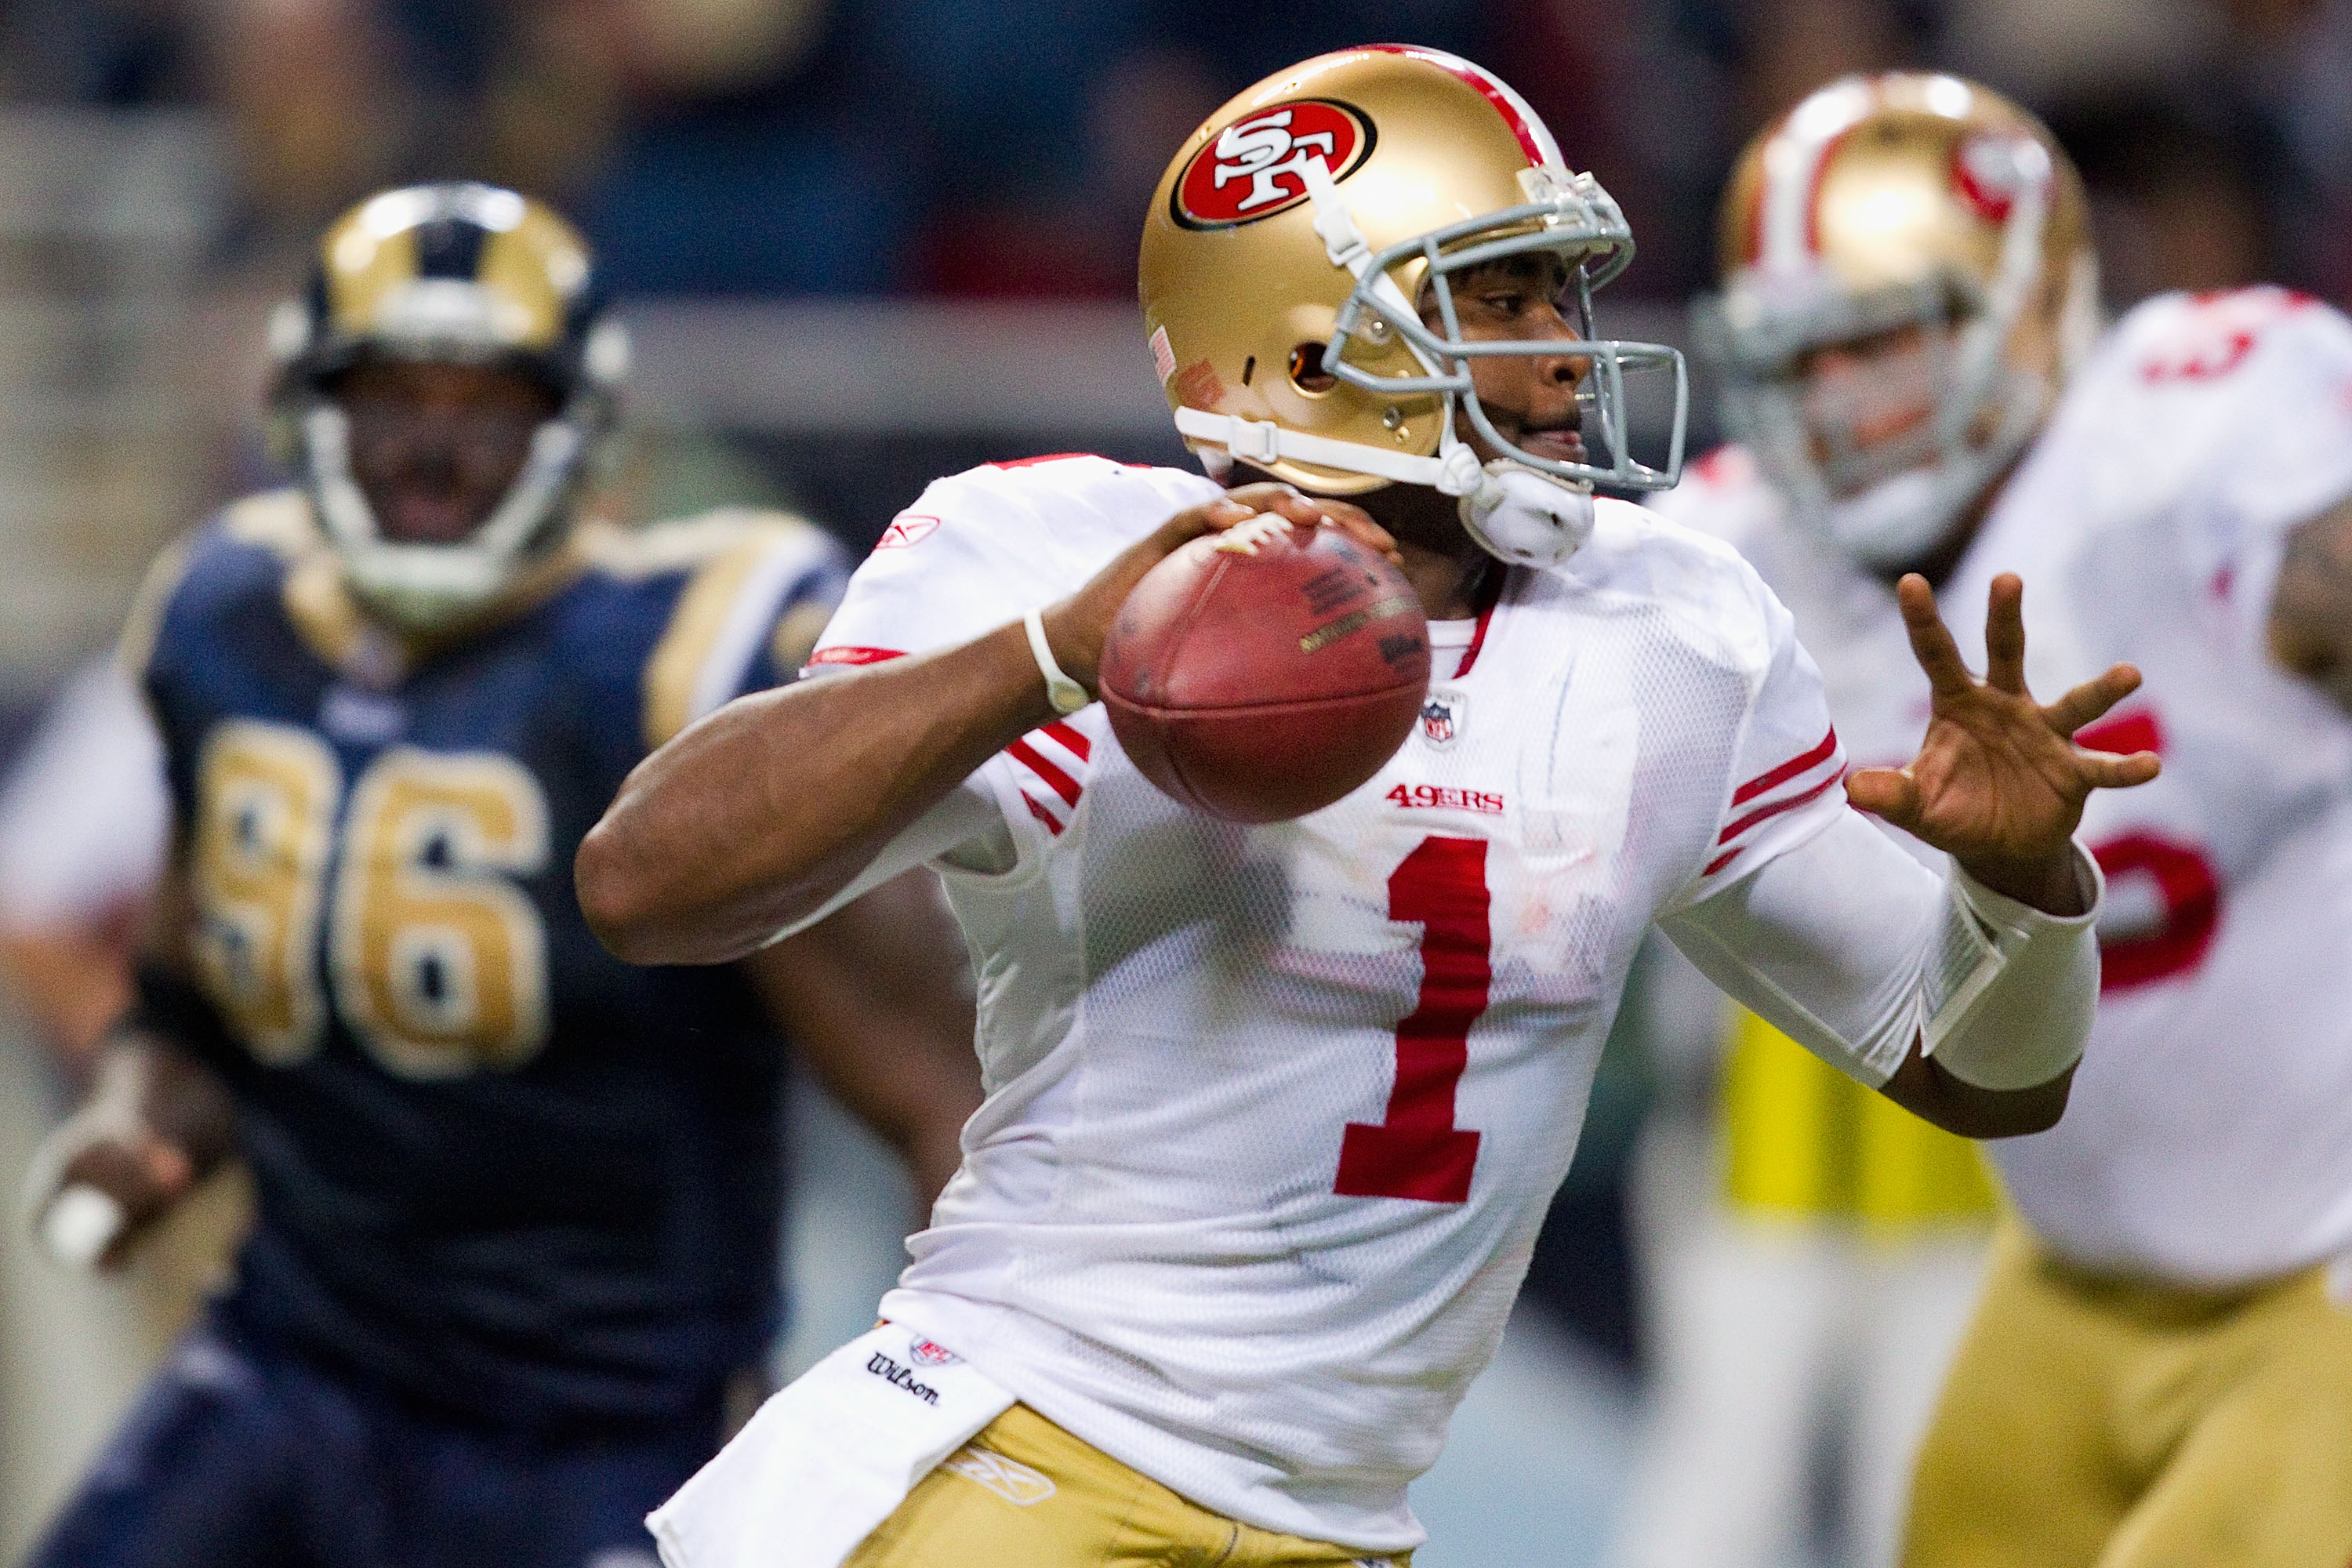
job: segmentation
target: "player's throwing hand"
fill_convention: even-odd
[[[1235,488],[1215,500],[1177,513],[1153,531],[1117,555],[1075,595],[1045,611],[1043,619],[1050,643],[1063,668],[1090,692],[1097,690],[1097,667],[1111,622],[1135,585],[1155,566],[1195,537],[1228,530],[1262,514],[1276,515],[1299,527],[1336,526],[1358,542],[1401,565],[1402,558],[1393,539],[1359,507],[1329,497],[1308,497],[1287,484],[1266,482]]]
[[[2154,780],[2161,765],[2153,752],[2120,756],[2085,751],[2071,738],[2141,685],[2137,668],[2120,663],[2046,706],[2037,704],[2025,686],[2021,582],[2015,574],[2000,574],[1990,584],[1986,625],[1987,676],[1979,681],[1964,664],[1925,578],[1910,573],[1897,584],[1898,600],[1916,659],[1932,685],[1931,721],[1916,756],[1902,769],[1860,769],[1846,781],[1851,802],[1951,856],[1987,887],[2063,914],[2078,900],[2066,846],[2093,789],[2132,787]]]

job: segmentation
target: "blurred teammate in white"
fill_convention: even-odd
[[[1992,1151],[2020,1217],[2000,1234],[1984,1297],[1920,1456],[1905,1562],[1925,1568],[2133,1568],[2186,1563],[2341,1567],[2352,1542],[2352,1319],[2325,1270],[2352,1255],[2352,322],[2312,300],[2273,289],[2151,300],[2094,345],[2095,276],[2076,178],[2043,130],[1992,93],[1948,77],[1845,79],[1811,97],[1752,146],[1736,175],[1724,222],[1728,277],[1714,317],[1738,447],[1697,464],[1681,513],[1735,541],[1788,604],[1822,669],[1846,743],[1864,760],[1902,755],[1927,724],[1931,691],[1901,658],[1895,579],[1917,570],[1965,602],[2006,571],[2032,582],[2031,675],[2047,684],[2126,658],[2147,672],[2147,692],[2078,738],[2089,747],[2163,755],[2165,776],[2148,790],[2093,799],[2083,829],[2113,889],[2099,927],[2105,966],[2100,1014],[2063,1124]]]
[[[1850,810],[1818,678],[1778,603],[1732,552],[1589,489],[1671,482],[1627,453],[1621,375],[1673,353],[1592,336],[1590,295],[1631,257],[1622,216],[1505,85],[1465,60],[1383,47],[1320,57],[1251,88],[1195,132],[1161,181],[1142,240],[1144,322],[1181,429],[1224,479],[1070,457],[987,467],[933,484],[857,574],[814,661],[842,672],[721,710],[637,769],[577,860],[583,909],[614,949],[641,963],[714,962],[753,949],[898,868],[942,865],[980,975],[985,1105],[965,1131],[964,1157],[877,1328],[788,1388],[653,1521],[672,1566],[1402,1562],[1421,1539],[1405,1487],[1436,1458],[1452,1408],[1493,1351],[1575,1131],[1636,942],[1657,921],[1718,982],[1841,1068],[1946,1124],[1986,1136],[2044,1128],[2059,1114],[2095,985],[2096,876],[2067,837],[2090,790],[2150,777],[2157,763],[2082,752],[2068,738],[2136,684],[2122,667],[2042,709],[2023,693],[2014,581],[1990,597],[2000,660],[1985,684],[1964,675],[1923,583],[1908,600],[1919,657],[1937,680],[1937,722],[1912,770],[1861,773],[1846,787],[1957,856],[1949,879],[1924,869]],[[1423,730],[1356,794],[1302,820],[1248,829],[1188,813],[1143,781],[1088,695],[1109,621],[1138,578],[1186,541],[1245,521],[1339,528],[1395,555],[1429,610],[1439,677]],[[1588,451],[1579,424],[1586,388],[1606,451]]]
[[[1838,1453],[1843,1513],[1834,1531],[1850,1562],[1880,1566],[1895,1561],[1916,1447],[1979,1290],[1994,1198],[1977,1150],[1832,1076],[1766,1022],[1735,1008],[1725,1034],[1714,1110],[1716,1165],[1705,1207],[1644,1237],[1657,1390],[1614,1558],[1620,1568],[1772,1564],[1799,1546],[1815,1496],[1813,1457],[1826,1444]],[[1844,464],[1876,461],[1888,488],[1840,502],[1843,528],[1869,527],[1864,507],[1931,512],[1974,493],[2012,459],[2095,327],[2096,287],[2079,184],[2062,151],[2032,120],[1996,95],[1942,78],[1895,74],[1878,79],[1859,122],[1855,85],[1818,94],[1749,148],[1721,216],[1727,267],[1758,285],[1759,223],[1779,224],[1761,243],[1802,248],[1811,233],[1834,267],[1892,286],[1885,300],[1855,295],[1853,321],[1946,310],[1929,289],[2007,290],[2002,314],[2031,381],[1954,465],[1907,471],[1935,438],[1916,410],[1931,365],[1898,363],[1897,431],[1884,451],[1831,448]],[[1896,764],[1918,744],[1928,694],[1907,657],[1893,583],[1916,565],[1941,585],[1950,557],[1907,548],[1874,566],[1791,511],[1828,518],[1827,479],[1732,445],[1706,455],[1652,509],[1738,547],[1796,617],[1801,637],[1819,662],[1841,742],[1858,763]],[[1701,302],[1699,338],[1717,354],[1751,341],[1769,357],[1795,352],[1769,335],[1801,309],[1820,310],[1821,276],[1803,263],[1738,296],[1740,338],[1714,302]],[[2041,207],[2019,214],[1999,169],[1967,171],[2021,135],[2048,164]],[[1738,384],[1731,417],[1767,425],[1790,410]],[[1815,167],[1826,171],[1812,209],[1785,195]],[[1823,380],[1813,404],[1845,410],[1846,383]],[[1900,202],[1908,223],[1874,221],[1871,202]],[[1964,373],[1984,382],[2011,364],[1993,357]],[[1898,832],[1896,841],[1936,866],[1939,854]],[[2002,280],[2005,238],[2021,246]]]

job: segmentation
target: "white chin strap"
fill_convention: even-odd
[[[1822,531],[1837,549],[1865,568],[1883,572],[1908,569],[1926,560],[1948,539],[1959,517],[2000,474],[2032,434],[2040,400],[2021,391],[2012,396],[2004,413],[2003,426],[1990,443],[1894,477],[1853,496],[1826,500],[1814,512]]]
[[[1594,523],[1593,499],[1589,486],[1574,485],[1504,458],[1481,465],[1474,449],[1446,431],[1439,457],[1413,456],[1291,430],[1274,423],[1180,406],[1173,413],[1179,433],[1222,448],[1223,456],[1264,468],[1286,460],[1432,488],[1457,499],[1459,519],[1475,542],[1489,553],[1513,565],[1545,566],[1565,562],[1589,539]]]
[[[1865,568],[1886,571],[1908,568],[1927,559],[1943,542],[1960,510],[1974,499],[1979,482],[1975,465],[1943,463],[1898,475],[1853,496],[1827,502],[1819,512],[1819,524],[1838,551]]]

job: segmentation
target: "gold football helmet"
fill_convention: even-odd
[[[1596,482],[1644,489],[1671,486],[1680,465],[1685,391],[1681,356],[1664,345],[1598,339],[1591,331],[1591,295],[1631,262],[1634,243],[1619,208],[1590,174],[1570,173],[1549,132],[1513,89],[1471,63],[1431,49],[1381,45],[1323,55],[1266,79],[1229,101],[1192,135],[1166,170],[1144,223],[1139,288],[1150,349],[1180,431],[1214,473],[1237,458],[1310,491],[1352,496],[1395,482],[1429,485],[1469,500],[1497,484],[1461,437],[1463,419],[1508,460],[1490,466],[1586,491]],[[1479,404],[1469,374],[1473,357],[1569,353],[1591,362],[1585,397],[1606,461],[1545,459],[1504,441]],[[1469,342],[1460,336],[1448,278],[1465,269],[1524,252],[1550,252],[1564,262],[1576,340]],[[1653,467],[1629,452],[1624,374],[1640,367],[1667,370],[1675,379],[1675,422],[1666,456]],[[1424,325],[1423,305],[1431,303],[1444,330]],[[1465,505],[1465,522],[1496,549]]]
[[[2097,329],[2097,275],[2079,177],[2044,126],[2000,95],[1950,76],[1895,73],[1843,79],[1811,94],[1752,143],[1737,165],[1721,214],[1722,291],[1696,307],[1693,340],[1722,375],[1725,423],[1790,499],[1798,515],[1853,559],[1877,571],[1904,569],[1931,555],[2037,431]]]
[[[624,329],[606,315],[587,248],[576,232],[549,208],[510,191],[473,183],[391,189],[357,205],[325,231],[305,296],[280,305],[270,321],[270,346],[278,370],[270,405],[279,453],[296,468],[354,593],[384,618],[415,630],[460,620],[488,604],[567,534],[577,491],[613,417],[614,394],[629,357]],[[545,384],[560,400],[556,412],[534,431],[524,465],[498,505],[467,540],[451,544],[403,543],[384,538],[350,466],[350,424],[329,393],[338,374],[371,358],[487,365],[512,371]]]

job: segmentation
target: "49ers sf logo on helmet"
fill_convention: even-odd
[[[1337,182],[1354,171],[1371,152],[1376,134],[1368,117],[1351,106],[1327,100],[1300,100],[1255,111],[1228,124],[1193,156],[1171,193],[1172,217],[1181,226],[1193,228],[1230,227],[1286,211],[1307,198],[1303,169],[1309,159],[1325,163]]]

